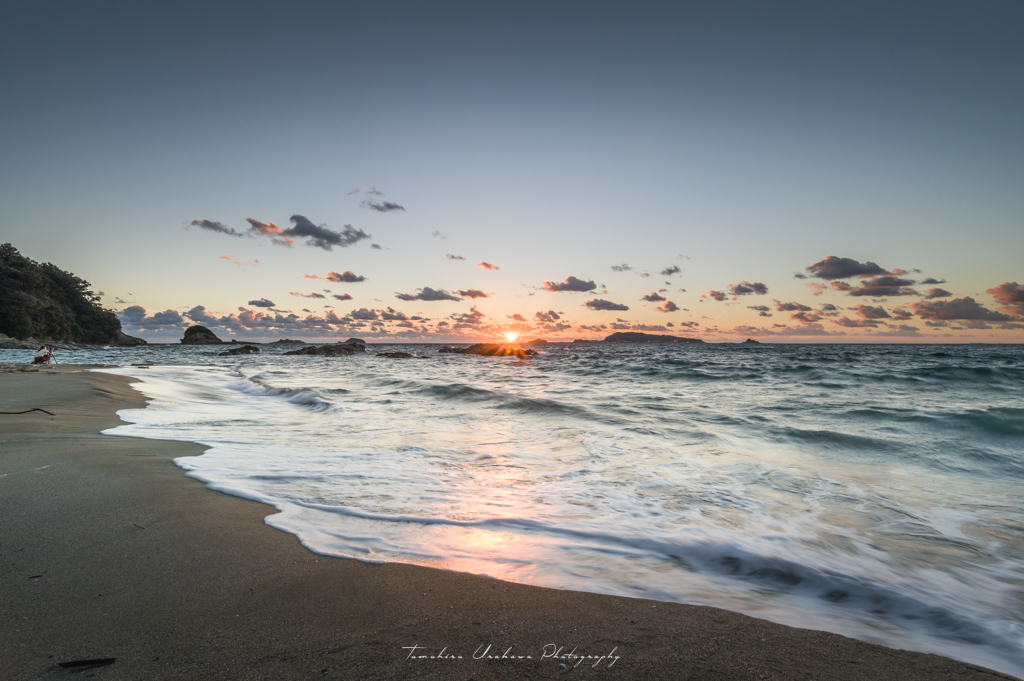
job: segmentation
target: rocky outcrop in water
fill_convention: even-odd
[[[388,352],[378,353],[375,355],[379,357],[396,358],[412,358],[417,357],[413,354],[404,352],[397,352]]]
[[[233,348],[227,351],[219,353],[220,356],[226,356],[245,355],[259,353],[261,348],[251,345],[244,345],[239,347]]]
[[[455,354],[470,354],[484,356],[493,356],[502,357],[511,356],[523,358],[536,355],[537,351],[527,348],[525,349],[515,344],[505,344],[493,343],[491,344],[475,344],[465,348],[441,348],[438,352],[445,352]]]
[[[365,345],[354,343],[337,343],[337,344],[318,346],[310,346],[282,353],[284,355],[297,355],[326,356],[330,357],[343,356],[359,353],[365,353]]]
[[[350,338],[343,343],[348,344],[356,344],[365,346],[367,344],[364,340],[357,338]]]
[[[180,342],[183,344],[194,345],[219,344],[224,342],[207,328],[200,325],[194,325],[189,327],[185,330],[184,335]]]
[[[604,339],[604,342],[646,342],[669,343],[687,343],[700,344],[705,342],[701,339],[681,337],[668,335],[650,334],[639,332],[618,332],[612,334]]]
[[[761,344],[759,341],[749,338],[740,344],[748,345],[757,344]]]

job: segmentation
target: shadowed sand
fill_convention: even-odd
[[[40,407],[56,414],[0,415],[0,679],[354,679],[429,678],[438,679],[591,678],[614,679],[1006,679],[1010,677],[938,656],[894,650],[827,633],[797,629],[718,609],[531,587],[463,574],[405,565],[374,565],[313,555],[294,538],[261,522],[273,509],[261,504],[217,493],[190,479],[170,460],[202,452],[198,445],[99,435],[100,430],[119,424],[114,410],[145,404],[126,379],[66,365],[33,373],[0,374],[0,412]],[[57,667],[59,661],[115,657],[114,665],[76,672]],[[490,644],[489,655],[533,656],[529,659],[473,660]],[[417,655],[462,655],[463,659],[407,659],[414,645]],[[595,658],[541,658],[556,650]]]

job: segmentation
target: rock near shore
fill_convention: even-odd
[[[284,355],[299,355],[326,356],[330,357],[343,356],[359,353],[365,353],[365,345],[354,343],[336,343],[338,344],[319,346],[310,346],[282,353]]]
[[[475,344],[465,348],[453,348],[447,347],[439,349],[440,353],[463,354],[470,354],[484,356],[494,356],[501,357],[512,356],[522,358],[533,356],[537,354],[535,350],[527,348],[526,349],[514,344],[504,344],[494,343],[492,344]]]
[[[183,344],[194,345],[221,344],[224,342],[207,328],[200,325],[194,325],[189,327],[185,330],[184,335],[180,342]]]

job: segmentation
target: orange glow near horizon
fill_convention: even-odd
[[[519,335],[517,332],[510,331],[503,333],[509,342],[515,342]]]

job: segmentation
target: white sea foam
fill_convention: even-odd
[[[842,347],[815,356],[714,355],[681,348],[616,355],[575,351],[551,352],[544,362],[455,357],[395,362],[367,356],[313,362],[273,356],[231,365],[122,368],[113,372],[140,377],[149,407],[121,412],[127,424],[109,434],[200,442],[211,449],[175,462],[213,488],[274,505],[268,524],[294,534],[314,552],[371,561],[399,561],[483,574],[534,584],[724,607],[794,625],[829,630],[881,643],[952,656],[1019,675],[1024,671],[1024,515],[1021,502],[1021,386],[1010,381],[956,383],[964,376],[985,377],[991,366],[956,358],[956,377],[937,396],[933,382],[950,372],[906,350],[892,360]],[[995,366],[1001,377],[1021,370],[1019,364]]]

